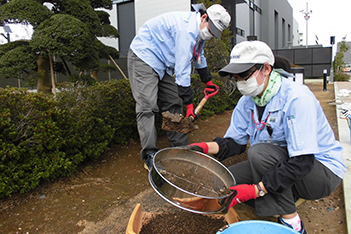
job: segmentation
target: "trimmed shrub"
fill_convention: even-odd
[[[62,175],[62,168],[68,171],[73,171],[75,168],[64,152],[60,150],[65,143],[65,140],[61,133],[60,127],[55,120],[60,119],[63,115],[62,111],[56,108],[56,102],[50,98],[41,94],[29,93],[23,89],[8,88],[4,89],[0,89],[0,153],[1,157],[0,166],[0,197],[7,196],[16,191],[23,192],[28,191],[37,186],[42,179],[50,179]]]
[[[334,81],[348,81],[350,80],[350,76],[348,74],[342,73],[336,73],[334,76]]]
[[[115,80],[108,82],[92,83],[80,82],[60,84],[56,99],[38,93],[31,93],[23,89],[12,88],[0,89],[0,153],[1,157],[0,166],[0,197],[9,196],[13,193],[18,192],[22,193],[37,187],[43,180],[51,180],[63,176],[69,176],[84,162],[98,159],[109,145],[120,145],[127,144],[129,140],[138,138],[136,121],[135,104],[128,80]],[[205,119],[214,114],[227,110],[233,109],[241,95],[238,91],[233,91],[233,83],[216,75],[212,81],[220,87],[220,92],[209,100],[200,113],[200,118]],[[198,75],[192,75],[192,85],[194,92],[194,106],[198,104],[204,96],[206,85],[201,82]],[[159,135],[164,134],[165,130],[161,130],[162,116],[159,112],[156,116],[156,127]]]

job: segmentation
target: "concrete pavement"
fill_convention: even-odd
[[[345,207],[347,226],[348,233],[351,233],[351,169],[350,171],[351,165],[351,142],[350,135],[351,133],[350,128],[346,119],[342,119],[343,116],[342,111],[340,108],[343,105],[347,106],[351,108],[351,82],[334,82],[335,98],[340,100],[344,103],[336,105],[336,111],[338,123],[339,140],[344,150],[343,155],[345,163],[348,169],[343,180],[344,196]]]

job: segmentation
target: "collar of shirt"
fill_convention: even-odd
[[[196,17],[197,21],[197,25],[198,25],[197,29],[198,29],[197,33],[198,35],[197,40],[199,40],[200,25],[201,23],[201,14],[199,13],[197,13],[197,19]]]

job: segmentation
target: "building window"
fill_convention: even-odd
[[[256,5],[255,6],[255,10],[260,14],[262,14],[262,12],[261,8]]]
[[[285,20],[283,17],[282,22],[282,47],[283,49],[286,45],[286,29]]]
[[[254,6],[255,6],[254,2],[250,1],[249,2],[249,7],[254,10]]]
[[[262,11],[260,7],[256,5],[253,1],[249,1],[248,6],[249,4],[250,9],[252,9],[254,11],[259,12],[257,13],[262,14]]]
[[[245,31],[239,28],[236,28],[236,34],[240,36],[245,37]]]

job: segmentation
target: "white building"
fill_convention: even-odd
[[[293,20],[293,14],[292,9],[287,0],[222,0],[222,4],[232,16],[232,20],[230,30],[236,35],[232,41],[233,45],[242,41],[253,39],[264,41],[273,49],[288,48],[291,43],[298,46],[298,41],[293,41],[295,34],[298,30],[296,24]],[[101,41],[106,44],[117,48],[120,52],[121,58],[126,56],[131,41],[142,24],[149,19],[163,13],[173,11],[191,11],[191,4],[195,2],[194,0],[179,0],[175,1],[169,0],[113,0],[113,9],[109,11],[110,15],[111,24],[117,28],[120,33],[120,39],[108,39],[102,38]]]

